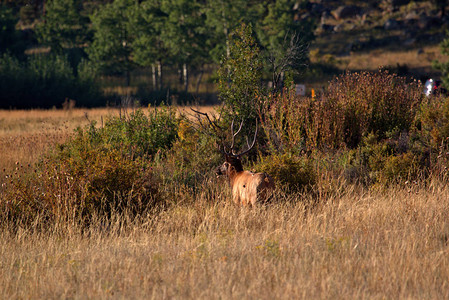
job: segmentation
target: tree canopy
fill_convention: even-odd
[[[88,17],[84,15],[82,1],[80,0],[52,0],[47,2],[45,8],[45,14],[42,18],[42,22],[36,27],[36,31],[39,41],[43,44],[51,46],[51,50],[55,52],[62,52],[64,48],[69,49],[82,46],[86,43],[89,38],[89,33],[87,28],[88,24]]]
[[[190,71],[203,72],[206,65],[216,65],[231,54],[231,33],[244,24],[250,25],[255,42],[262,53],[261,58],[284,56],[288,48],[284,40],[289,40],[291,36],[300,36],[302,44],[308,44],[313,38],[313,22],[298,18],[297,1],[289,0],[265,0],[261,1],[225,0],[100,0],[95,1],[67,0],[54,0],[36,1],[9,2],[1,7],[1,13],[0,52],[7,50],[17,57],[18,51],[6,45],[12,45],[17,32],[16,27],[21,8],[26,7],[27,15],[33,14],[33,18],[18,23],[31,29],[37,38],[38,46],[45,46],[55,54],[67,56],[73,69],[78,71],[78,65],[82,62],[83,68],[88,65],[97,74],[125,76],[130,85],[130,74],[136,67],[151,68],[153,75],[153,88],[163,89],[163,71],[165,67],[177,68],[179,77],[183,83],[187,92]],[[292,63],[290,70],[296,68]]]

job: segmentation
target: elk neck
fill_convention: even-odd
[[[243,171],[243,167],[241,161],[239,157],[232,156],[228,156],[227,154],[226,158],[226,162],[233,166],[236,172],[240,172]]]
[[[228,156],[226,157],[226,161],[230,164],[232,168],[229,168],[228,173],[229,180],[231,185],[232,185],[236,177],[239,173],[243,172],[243,167],[241,162],[239,158],[238,157]]]

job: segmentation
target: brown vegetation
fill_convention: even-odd
[[[392,188],[386,193],[368,193],[354,190],[332,197],[313,209],[306,207],[307,199],[278,195],[280,202],[258,209],[241,209],[229,204],[220,190],[211,186],[203,188],[223,200],[215,202],[205,193],[197,198],[194,204],[175,206],[154,216],[142,217],[140,221],[123,225],[126,215],[115,215],[110,225],[104,228],[101,218],[86,231],[74,225],[61,224],[47,232],[31,231],[19,228],[13,233],[4,229],[0,234],[0,282],[2,298],[184,298],[199,299],[224,298],[301,299],[320,298],[416,298],[441,299],[448,298],[449,266],[448,244],[449,194],[446,186],[436,183],[428,187]]]
[[[230,195],[222,185],[212,179],[202,185],[195,199],[132,220],[126,212],[112,214],[107,223],[102,216],[94,217],[88,229],[77,223],[59,221],[44,230],[42,216],[37,216],[32,227],[10,226],[2,227],[0,234],[0,297],[12,299],[23,298],[174,298],[305,298],[428,298],[439,299],[448,298],[449,266],[448,244],[449,228],[449,191],[445,183],[436,180],[423,184],[396,185],[384,191],[369,191],[342,184],[328,194],[322,178],[319,201],[311,194],[285,193],[279,191],[271,205],[250,210],[238,208],[231,204]],[[40,112],[56,116],[62,112]],[[77,121],[68,121],[73,127]]]
[[[103,124],[90,123],[72,133],[76,123],[87,122],[86,117],[68,121],[74,113],[65,112],[66,123],[59,132],[68,141],[55,147],[48,128],[42,129],[41,148],[34,146],[23,152],[5,149],[1,164],[7,167],[0,178],[0,298],[335,298],[448,298],[448,283],[449,190],[447,186],[449,99],[441,96],[423,98],[419,84],[384,72],[374,73],[349,73],[336,79],[326,92],[313,98],[298,98],[287,90],[280,94],[257,98],[265,104],[258,111],[262,134],[257,135],[257,148],[243,158],[245,168],[268,172],[277,184],[270,204],[249,209],[233,205],[231,193],[224,182],[216,179],[213,170],[223,158],[218,151],[214,151],[220,138],[204,125],[204,132],[194,129],[200,126],[170,107],[135,111],[104,120]],[[26,124],[3,134],[2,139],[24,135],[20,128],[33,134],[34,123],[42,123],[39,118],[16,121]],[[237,149],[244,149],[249,143],[243,139],[235,139]],[[228,128],[231,118],[220,123],[220,128]],[[23,165],[17,155],[30,162],[30,166]],[[48,124],[56,124],[49,115]],[[40,150],[46,155],[37,159]]]

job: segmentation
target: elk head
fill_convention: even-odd
[[[222,153],[223,153],[225,157],[225,161],[222,165],[217,168],[216,173],[218,175],[228,175],[232,172],[239,172],[243,171],[243,167],[241,161],[241,156],[247,153],[254,147],[256,140],[258,130],[256,121],[256,128],[254,138],[252,144],[250,145],[247,138],[246,138],[248,149],[240,153],[235,153],[235,138],[241,130],[243,126],[243,119],[237,131],[234,134],[234,119],[231,124],[231,132],[232,140],[231,145],[228,151],[224,145],[222,150],[220,149]]]

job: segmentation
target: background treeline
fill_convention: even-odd
[[[201,82],[206,80],[213,84],[215,79],[211,72],[223,57],[229,56],[229,47],[232,32],[242,23],[251,24],[255,36],[264,54],[264,72],[266,81],[270,80],[275,68],[281,68],[281,58],[285,56],[293,37],[297,45],[307,45],[313,38],[314,23],[311,16],[300,17],[308,8],[307,1],[278,0],[256,1],[232,0],[228,1],[153,0],[142,1],[126,0],[104,1],[48,0],[44,1],[2,1],[0,8],[0,53],[0,107],[45,107],[60,106],[66,98],[75,100],[78,105],[87,106],[102,105],[117,99],[102,95],[97,79],[101,77],[103,90],[117,92],[117,85],[123,86],[119,94],[137,95],[142,104],[152,103],[171,98],[192,99],[189,93],[194,93],[196,98],[202,93],[212,90],[200,90]],[[131,84],[131,73],[140,71],[152,74],[137,84]],[[305,46],[300,59],[307,60],[307,51]],[[117,83],[118,78],[123,78],[123,82]],[[279,75],[284,76],[283,70]]]

